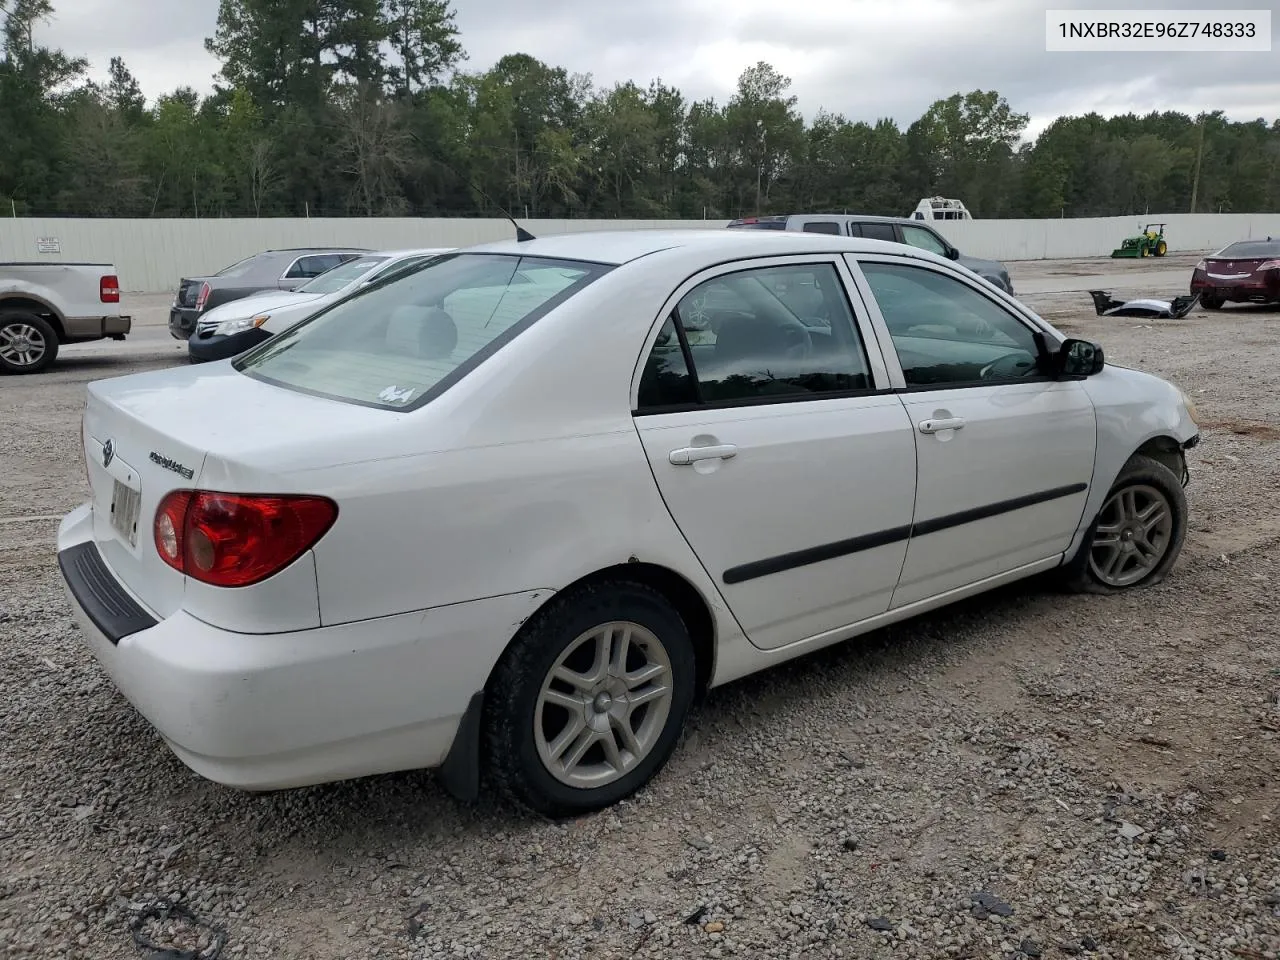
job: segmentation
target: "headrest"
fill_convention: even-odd
[[[415,305],[401,305],[391,312],[387,339],[401,340],[409,350],[415,352],[420,359],[435,360],[448,358],[457,346],[458,334],[455,321],[447,312],[438,307]]]

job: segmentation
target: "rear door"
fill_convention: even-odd
[[[1043,375],[1037,361],[1041,348],[1032,325],[989,296],[981,279],[958,276],[954,271],[901,256],[849,255],[892,374],[914,429],[918,474],[912,537],[892,606],[900,607],[1058,556],[1067,549],[1080,523],[1093,474],[1097,427],[1093,405],[1079,381],[1055,381]]]
[[[851,307],[845,286],[848,270],[837,255],[817,257],[779,257],[726,264],[687,280],[671,297],[642,361],[633,395],[635,423],[656,480],[671,514],[753,644],[772,649],[880,614],[887,610],[903,562],[914,503],[915,459],[913,428],[899,399],[890,391],[884,359]]]

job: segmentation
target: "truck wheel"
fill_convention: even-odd
[[[56,332],[48,322],[39,316],[23,310],[0,311],[0,370],[11,373],[26,374],[41,372],[54,362],[58,353],[59,344]]]

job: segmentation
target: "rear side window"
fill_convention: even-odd
[[[861,235],[865,238],[894,242],[898,243],[894,225],[889,223],[869,222],[860,223]]]
[[[286,274],[287,278],[309,278],[316,277],[356,257],[356,254],[325,254],[304,256],[294,263]]]
[[[368,288],[316,314],[238,358],[233,365],[243,373],[283,387],[333,399],[393,410],[416,409],[471,370],[539,317],[572,296],[610,269],[604,265],[572,261],[490,254],[446,254],[388,280],[384,285]]]
[[[803,232],[831,235],[840,235],[841,232],[839,223],[832,221],[808,221],[803,226]]]
[[[808,399],[872,389],[868,360],[838,274],[830,263],[756,268],[718,276],[701,283],[684,296],[664,325],[641,373],[637,412],[654,412],[689,404],[727,404]]]

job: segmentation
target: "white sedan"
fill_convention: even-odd
[[[57,550],[72,608],[93,654],[179,758],[205,778],[248,790],[285,788],[404,769],[438,767],[456,797],[473,797],[488,784],[553,817],[600,808],[637,791],[668,761],[695,695],[752,672],[1017,579],[1052,570],[1076,588],[1106,592],[1158,583],[1176,562],[1187,527],[1185,450],[1200,439],[1193,406],[1180,389],[1150,375],[1104,362],[1100,346],[1064,336],[1021,304],[949,260],[902,245],[819,235],[683,230],[606,232],[494,243],[451,253],[342,301],[227,363],[148,372],[90,384],[82,431],[93,497],[61,522]]]
[[[418,264],[454,248],[420,248],[415,249],[370,253],[346,261],[292,290],[282,291],[274,290],[262,291],[211,309],[200,318],[195,331],[188,341],[189,359],[193,362],[206,362],[233,357],[336,301],[371,284],[382,281],[398,270]]]

